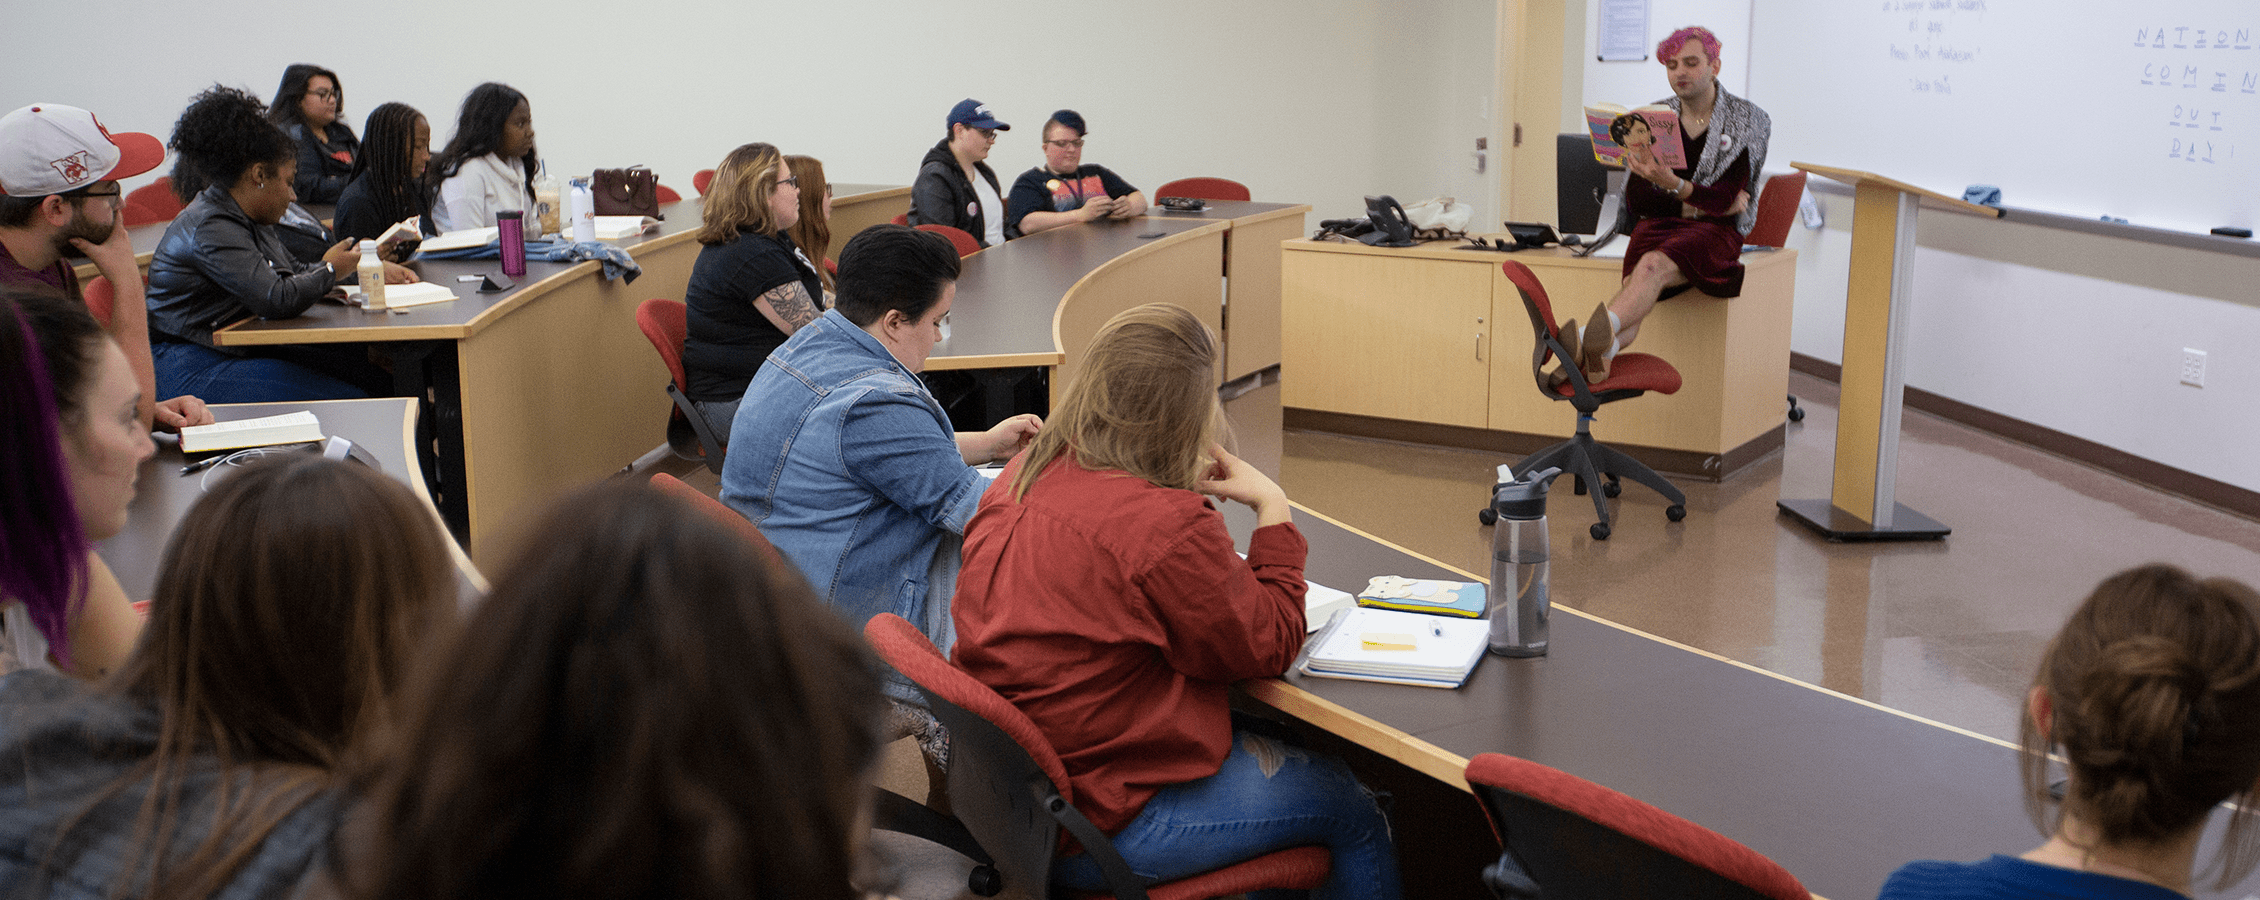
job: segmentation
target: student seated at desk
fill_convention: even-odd
[[[456,130],[445,148],[432,160],[427,175],[434,193],[430,211],[438,232],[494,227],[499,210],[521,210],[531,222],[537,210],[532,181],[539,166],[528,98],[506,84],[490,82],[475,87],[463,101]]]
[[[405,726],[372,754],[376,767],[355,780],[361,813],[338,837],[339,883],[347,900],[466,900],[497,897],[858,898],[849,876],[864,831],[883,706],[877,666],[859,637],[823,608],[799,574],[774,563],[728,527],[641,483],[613,481],[560,502],[501,575],[441,665],[424,673],[404,705]]]
[[[1217,340],[1189,311],[1166,303],[1121,312],[1100,329],[1048,425],[987,490],[966,532],[964,566],[952,608],[958,636],[953,659],[1026,713],[1059,751],[1081,811],[1109,835],[1132,870],[1149,879],[1174,880],[1301,844],[1328,846],[1332,870],[1313,898],[1395,898],[1401,890],[1388,822],[1343,762],[1233,727],[1227,695],[1232,681],[1281,675],[1295,659],[1305,637],[1303,564],[1307,548],[1278,485],[1216,444],[1223,417],[1216,396]],[[1203,494],[1249,505],[1260,520],[1243,561],[1220,515]],[[1089,855],[1076,855],[1054,867],[1055,887],[1103,890],[1103,878]]]
[[[287,67],[274,96],[268,117],[296,141],[298,166],[293,184],[302,203],[337,203],[356,166],[361,144],[343,118],[342,87],[334,72],[312,64],[302,63]]]
[[[1057,110],[1043,127],[1044,164],[1017,177],[1008,200],[1007,233],[1024,235],[1104,217],[1126,219],[1144,215],[1148,207],[1142,192],[1103,166],[1082,164],[1081,157],[1087,134],[1083,117],[1072,109]]]
[[[785,161],[797,184],[802,199],[798,218],[788,230],[795,244],[815,266],[824,290],[824,306],[830,306],[832,293],[836,291],[835,277],[825,262],[830,251],[833,190],[825,175],[821,161],[814,157],[803,155],[787,155]]]
[[[83,307],[50,292],[0,289],[0,422],[0,458],[9,461],[9,473],[0,485],[0,635],[9,658],[0,668],[48,669],[92,680],[117,668],[130,652],[143,624],[121,586],[91,545],[123,530],[140,465],[155,449],[135,410],[140,391],[124,356]]]
[[[395,224],[419,216],[424,234],[436,234],[424,177],[433,154],[430,148],[431,129],[425,117],[413,108],[401,103],[385,103],[372,110],[365,125],[366,141],[355,162],[354,171],[337,202],[332,224],[337,237],[356,241],[376,238]],[[390,261],[405,262],[407,254],[394,249]]]
[[[1881,898],[2114,898],[2176,900],[2192,893],[2198,846],[2208,818],[2222,801],[2235,801],[2216,890],[2226,890],[2251,870],[2260,848],[2252,804],[2260,797],[2260,593],[2226,577],[2200,580],[2171,565],[2149,565],[2118,573],[2100,584],[2047,647],[2021,725],[2026,806],[2049,841],[2017,857],[1998,855],[1976,863],[1921,861],[1902,867],[1884,884]],[[2068,781],[2061,804],[2048,822],[2050,752],[2068,759]]]
[[[1006,229],[1006,206],[998,178],[985,161],[994,145],[998,132],[1011,130],[1009,125],[997,120],[987,106],[969,98],[955,105],[946,120],[947,135],[923,156],[912,189],[908,221],[910,225],[935,224],[951,226],[967,232],[984,248],[998,245],[1014,235]]]
[[[0,681],[0,878],[11,896],[284,899],[299,896],[339,818],[332,773],[351,745],[388,726],[397,681],[456,607],[456,575],[434,515],[403,484],[366,466],[292,452],[226,473],[183,518],[164,555],[146,634],[120,671],[92,687],[46,672],[18,672]]]
[[[686,293],[687,329],[683,358],[689,397],[718,434],[727,436],[748,383],[775,349],[821,313],[823,290],[816,265],[794,243],[790,233],[804,207],[795,175],[773,145],[751,142],[734,149],[717,167],[702,208],[703,222],[697,236],[702,247],[692,269]]]
[[[296,261],[274,228],[294,203],[295,144],[265,118],[260,100],[238,90],[216,86],[198,95],[177,122],[170,145],[182,156],[176,186],[190,179],[207,184],[167,227],[150,264],[148,297],[152,350],[160,395],[194,394],[214,403],[272,402],[363,397],[386,392],[390,377],[369,360],[367,347],[357,343],[221,349],[214,341],[214,330],[247,317],[288,318],[302,314],[357,270],[359,254],[352,241],[339,241],[317,265]],[[386,262],[387,283],[411,282],[415,273]]]
[[[81,256],[92,262],[110,285],[113,301],[104,326],[128,359],[141,390],[140,420],[168,429],[211,422],[202,402],[190,395],[159,400],[151,355],[143,276],[123,220],[124,200],[119,180],[151,170],[163,161],[163,145],[151,135],[131,132],[110,133],[86,110],[55,104],[37,104],[0,116],[0,286],[54,290],[78,305],[86,302],[72,259]],[[77,159],[80,165],[60,167],[51,164],[56,159]]]

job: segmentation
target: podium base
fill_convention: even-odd
[[[1895,504],[1894,521],[1890,526],[1878,527],[1837,508],[1827,499],[1777,501],[1777,507],[1832,542],[1931,540],[1941,539],[1952,532],[1949,527],[1902,504]]]

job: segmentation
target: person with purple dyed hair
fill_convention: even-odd
[[[1721,42],[1708,29],[1691,26],[1675,30],[1656,47],[1664,67],[1674,96],[1661,101],[1679,114],[1687,167],[1669,170],[1645,152],[1628,153],[1624,159],[1630,175],[1624,193],[1626,213],[1632,221],[1619,292],[1595,310],[1580,334],[1573,335],[1572,349],[1589,382],[1606,380],[1612,358],[1633,341],[1643,320],[1659,301],[1692,288],[1717,298],[1739,296],[1744,271],[1739,259],[1743,236],[1754,222],[1753,186],[1762,171],[1770,135],[1770,118],[1763,110],[1719,86]]]
[[[54,292],[9,288],[0,291],[0,420],[11,424],[0,432],[0,632],[18,667],[58,669],[89,680],[116,668],[130,652],[143,624],[118,582],[90,546],[122,530],[140,466],[155,450],[138,410],[142,389],[125,355],[82,306]]]

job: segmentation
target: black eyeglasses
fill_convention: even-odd
[[[335,100],[340,99],[342,95],[341,91],[326,89],[309,91],[308,90],[307,95],[322,100]]]
[[[1050,140],[1044,141],[1045,144],[1062,149],[1075,148],[1079,149],[1085,145],[1085,139],[1076,139],[1074,140]]]
[[[64,192],[61,196],[74,200],[84,200],[94,198],[108,199],[114,206],[121,202],[122,188],[114,188],[108,191],[79,190],[81,191]]]
[[[790,186],[797,188],[799,184],[797,176],[780,179],[777,183],[779,187]]]

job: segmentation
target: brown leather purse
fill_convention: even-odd
[[[639,166],[624,168],[594,170],[592,181],[595,214],[603,216],[646,216],[656,219],[664,219],[658,208],[657,177],[650,169]]]

